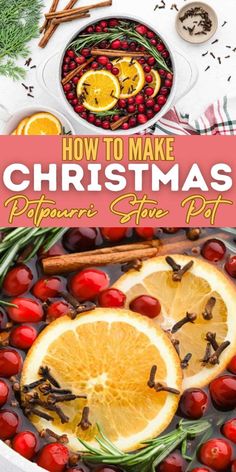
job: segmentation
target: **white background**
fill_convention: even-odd
[[[124,14],[141,16],[146,21],[152,22],[157,28],[168,39],[175,49],[182,51],[192,60],[196,62],[199,73],[199,78],[193,89],[183,98],[178,103],[178,108],[185,113],[189,113],[194,119],[214,100],[225,94],[230,95],[235,94],[236,74],[236,53],[225,47],[230,44],[233,50],[236,45],[236,11],[235,0],[208,0],[215,9],[219,20],[219,27],[215,36],[207,43],[200,45],[192,45],[182,40],[178,35],[175,28],[176,10],[171,10],[172,1],[180,7],[187,2],[183,0],[166,0],[166,8],[154,11],[156,3],[160,4],[160,0],[113,0],[113,7],[92,11],[92,16],[118,12]],[[34,92],[35,99],[27,97],[27,93],[19,82],[13,82],[12,80],[0,77],[0,103],[6,106],[11,113],[22,107],[34,105],[51,106],[62,112],[66,112],[62,102],[54,99],[41,88],[37,81],[35,68],[27,72],[27,77],[24,82],[35,87]],[[76,21],[60,26],[50,41],[47,47],[43,50],[38,47],[38,40],[32,41],[31,47],[32,64],[38,65],[48,57],[61,49],[76,31],[77,27]],[[201,54],[208,50],[222,58],[222,66],[208,54],[204,58]],[[49,9],[52,0],[45,0],[45,11]],[[89,0],[80,0],[79,5],[93,2]],[[66,0],[61,0],[60,8],[65,5]],[[214,45],[210,44],[216,38],[220,40]],[[204,69],[210,64],[210,68],[206,73]],[[224,59],[228,54],[232,56],[228,59]],[[223,21],[227,21],[226,25],[222,27]],[[231,75],[231,82],[226,80]],[[25,64],[22,59],[19,64]],[[54,86],[53,82],[50,86]]]

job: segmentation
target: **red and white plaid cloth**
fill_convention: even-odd
[[[203,114],[196,120],[190,119],[189,115],[184,115],[178,112],[175,107],[170,110],[152,127],[146,132],[153,134],[176,135],[236,135],[236,97],[230,97],[224,96],[223,98],[218,100],[207,108]]]

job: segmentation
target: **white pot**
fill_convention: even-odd
[[[0,471],[3,472],[45,472],[45,470],[28,460],[27,460],[10,448],[4,442],[0,441]]]
[[[47,112],[52,114],[58,118],[60,122],[67,132],[71,131],[72,134],[75,134],[75,130],[70,122],[64,115],[60,113],[55,109],[38,105],[25,107],[21,108],[17,110],[12,114],[7,110],[7,108],[0,104],[0,120],[2,123],[2,128],[0,134],[9,135],[15,130],[20,121],[26,117],[34,114],[38,112]]]
[[[174,105],[175,105],[180,98],[184,96],[192,89],[196,82],[198,77],[198,71],[196,65],[191,61],[182,53],[175,51],[166,38],[158,32],[156,26],[149,23],[144,22],[141,18],[135,17],[130,18],[125,15],[114,14],[103,16],[95,16],[91,22],[83,21],[81,26],[59,53],[54,54],[41,64],[37,71],[38,81],[45,91],[58,100],[59,97],[67,111],[82,128],[89,129],[92,134],[103,134],[128,135],[141,132],[153,125]],[[115,132],[104,130],[89,123],[83,119],[76,113],[66,99],[61,83],[61,73],[62,63],[65,52],[69,45],[78,35],[78,34],[88,26],[100,20],[108,19],[110,18],[120,18],[133,20],[144,24],[155,32],[165,44],[170,54],[173,67],[174,79],[172,89],[167,101],[158,114],[150,120],[144,125],[140,125],[127,131],[123,130],[116,130]]]

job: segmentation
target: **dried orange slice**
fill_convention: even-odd
[[[16,134],[19,135],[24,135],[25,133],[24,134],[25,127],[29,119],[28,117],[27,117],[23,119],[18,125],[16,129]]]
[[[59,120],[55,116],[50,113],[46,112],[40,112],[36,113],[29,118],[25,126],[24,131],[24,135],[62,135],[62,126]]]
[[[154,90],[154,94],[153,92],[152,98],[154,98],[158,93],[160,89],[161,85],[161,78],[158,72],[154,69],[152,69],[150,73],[152,75],[153,79],[153,81],[149,84]]]
[[[16,129],[12,131],[14,132],[11,133],[11,135],[17,135],[17,130]]]
[[[41,366],[47,366],[62,388],[71,389],[73,393],[87,395],[87,399],[79,399],[69,402],[60,402],[60,407],[69,418],[69,422],[62,425],[55,413],[49,412],[56,419],[52,422],[31,415],[30,419],[39,431],[48,427],[58,434],[67,433],[70,448],[76,451],[81,448],[78,437],[88,442],[92,445],[96,445],[95,437],[98,433],[97,424],[101,427],[107,437],[123,450],[132,450],[139,447],[141,442],[162,432],[169,424],[178,406],[179,395],[167,392],[157,392],[147,385],[150,374],[150,370],[153,365],[158,366],[156,376],[157,381],[179,390],[182,382],[182,373],[178,356],[169,338],[160,327],[148,319],[130,311],[111,308],[107,309],[98,308],[72,320],[66,316],[50,324],[39,336],[27,355],[23,368],[21,386],[29,384],[39,378],[38,371]],[[89,406],[91,427],[85,431],[79,425],[84,406]]]
[[[145,84],[145,75],[142,67],[139,62],[129,57],[122,57],[124,58],[119,58],[113,61],[113,66],[119,69],[119,73],[118,78],[120,83],[121,91],[120,98],[128,98],[137,95],[141,91]]]
[[[186,313],[194,313],[198,316],[194,323],[187,323],[172,336],[179,340],[180,354],[182,360],[188,352],[192,354],[189,365],[184,371],[183,388],[205,386],[223,370],[235,353],[236,339],[236,325],[235,321],[236,305],[236,289],[232,282],[219,270],[211,264],[200,259],[182,255],[172,255],[173,259],[182,267],[192,260],[194,261],[192,268],[185,273],[180,282],[172,281],[173,272],[166,260],[166,256],[157,257],[143,263],[142,269],[138,272],[133,270],[121,277],[114,286],[127,294],[127,308],[133,299],[140,295],[148,294],[159,299],[162,307],[161,313],[154,321],[165,330],[171,330],[176,323],[185,317]],[[201,361],[204,357],[207,345],[206,336],[208,332],[216,333],[217,344],[230,340],[230,344],[221,355],[219,359],[219,364],[205,364]],[[203,314],[207,304],[211,298],[215,299],[215,305],[212,311],[212,319],[204,319]]]
[[[105,70],[101,70],[97,71],[90,70],[84,74],[80,79],[77,86],[77,95],[82,98],[84,107],[89,110],[95,112],[100,112],[107,111],[111,109],[115,106],[117,102],[120,97],[120,87],[118,79],[110,72]]]

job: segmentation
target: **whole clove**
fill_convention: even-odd
[[[211,345],[213,347],[214,351],[218,351],[217,350],[219,347],[219,345],[217,341],[216,340],[216,333],[208,332],[206,335],[206,341],[208,341]]]
[[[227,23],[227,21],[224,21],[222,25],[220,26],[224,27]]]
[[[197,317],[198,316],[194,313],[189,313],[187,312],[185,317],[177,322],[172,328],[171,333],[173,334],[177,332],[183,326],[187,323],[194,323]]]
[[[44,380],[48,380],[54,387],[59,388],[60,388],[60,384],[57,381],[52,375],[49,368],[47,366],[45,367],[41,366],[39,370],[39,375],[43,377]]]
[[[191,261],[177,271],[173,273],[172,278],[173,281],[180,282],[185,273],[191,269],[194,263],[194,261]]]
[[[210,44],[215,44],[220,40],[216,39]]]
[[[156,392],[166,392],[171,393],[176,395],[180,395],[180,391],[176,389],[165,385],[159,382],[155,384],[154,388]]]
[[[84,407],[82,413],[82,415],[80,423],[77,425],[84,431],[88,429],[92,425],[89,420],[89,411],[90,413],[89,407]]]
[[[147,384],[150,388],[154,388],[155,384],[155,378],[157,370],[157,366],[155,365],[153,365],[151,369],[149,379]]]
[[[211,354],[211,347],[212,347],[210,342],[207,342],[206,349],[204,355],[205,356],[201,359],[202,365],[206,365],[209,361]]]
[[[45,437],[46,435],[50,437],[51,438],[55,439],[57,441],[62,444],[68,444],[69,440],[68,441],[68,436],[66,434],[60,435],[57,434],[53,431],[47,428],[41,432],[40,435],[41,437]]]
[[[210,66],[208,65],[205,70],[205,72],[209,70],[210,68]]]
[[[27,393],[31,391],[32,389],[36,388],[45,383],[45,382],[44,378],[42,378],[38,380],[27,385],[24,385],[22,389],[23,393]]]
[[[210,52],[210,54],[215,60],[216,57],[213,52]]]
[[[194,241],[198,240],[201,234],[201,229],[199,228],[189,228],[188,230],[187,228],[186,235],[187,239],[192,240],[190,241]]]
[[[49,394],[47,400],[49,404],[53,405],[60,402],[69,402],[78,399],[87,399],[87,397],[86,395],[82,395],[66,394],[65,395]]]
[[[181,361],[181,367],[183,370],[187,368],[189,365],[189,361],[191,360],[192,356],[191,352],[190,354],[189,352]]]
[[[203,52],[202,57],[205,57],[208,53],[208,51],[204,53]]]
[[[44,383],[39,388],[40,392],[44,395],[47,395],[51,393],[54,394],[61,395],[72,394],[72,391],[69,389],[61,389],[53,388],[50,384]]]
[[[173,270],[174,272],[178,272],[181,268],[181,266],[175,262],[173,258],[169,256],[168,255],[165,259],[168,264]]]
[[[213,314],[212,312],[214,308],[216,303],[216,299],[215,297],[211,297],[208,301],[205,307],[205,309],[203,313],[202,314],[204,319],[207,320],[211,320],[213,318]]]
[[[143,265],[142,260],[138,259],[136,259],[132,261],[121,266],[121,271],[125,273],[133,269],[133,270],[140,271]]]
[[[208,362],[213,365],[219,364],[220,362],[219,357],[220,359],[220,356],[226,348],[230,345],[230,341],[226,341],[222,343],[218,348],[210,357]]]

